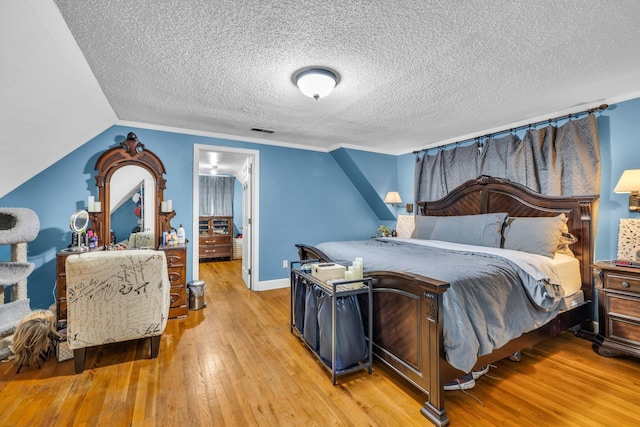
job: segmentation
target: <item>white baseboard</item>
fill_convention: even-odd
[[[290,278],[283,278],[281,279],[277,279],[266,281],[259,281],[257,286],[255,290],[258,291],[263,291],[277,289],[290,287]]]

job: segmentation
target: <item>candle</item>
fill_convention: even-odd
[[[167,205],[167,209],[166,212],[171,212],[173,211],[172,206],[172,200],[168,200],[166,201]]]
[[[98,201],[93,203],[93,212],[101,212],[101,202]]]
[[[161,204],[161,212],[167,212],[167,203],[166,201],[162,201]]]
[[[89,212],[95,211],[94,210],[94,200],[95,200],[94,196],[88,196],[88,202],[87,207]]]
[[[352,264],[353,266],[354,276],[357,280],[363,278],[363,267],[362,258],[355,258],[355,259]]]
[[[354,280],[354,272],[351,270],[346,270],[345,273],[345,280]]]

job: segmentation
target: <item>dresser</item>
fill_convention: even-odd
[[[169,246],[161,246],[157,249],[164,251],[167,262],[169,279],[171,284],[169,318],[177,318],[189,316],[188,301],[186,292],[187,264],[187,244],[180,244]],[[79,253],[66,250],[61,250],[56,255],[56,315],[58,320],[67,320],[66,274],[66,259],[70,254]]]
[[[199,216],[199,260],[226,258],[233,260],[232,240],[233,228],[233,218],[224,216]]]
[[[157,249],[164,251],[167,262],[169,280],[171,284],[169,318],[179,318],[188,316],[189,312],[188,310],[187,287],[186,278],[187,280],[187,244],[179,244],[177,245],[161,246]]]
[[[610,262],[600,262],[593,265],[593,272],[598,292],[599,332],[593,345],[594,350],[604,356],[630,355],[640,357],[640,268],[626,267],[620,267]]]

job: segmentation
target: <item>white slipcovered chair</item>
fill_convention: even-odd
[[[66,261],[67,308],[67,337],[69,348],[73,350],[75,362],[75,373],[81,373],[84,369],[86,348],[109,343],[145,338],[151,338],[151,358],[158,357],[160,338],[166,326],[170,303],[170,282],[168,276],[167,263],[164,251],[144,250],[124,250],[122,251],[101,251],[70,255]]]

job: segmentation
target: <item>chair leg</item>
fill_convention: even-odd
[[[73,350],[74,354],[74,365],[75,373],[78,374],[83,372],[84,370],[85,364],[86,348],[81,348],[79,349],[75,349]]]
[[[149,339],[151,339],[151,357],[149,358],[153,359],[157,357],[159,352],[160,341],[161,335],[156,335],[158,336],[153,336]]]

